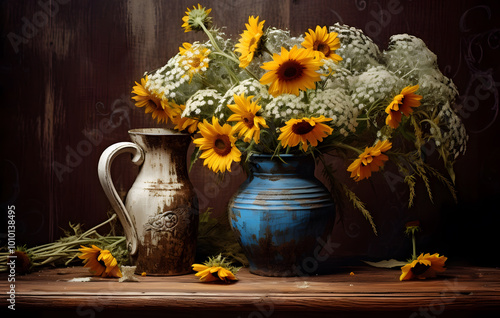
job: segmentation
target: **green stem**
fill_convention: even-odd
[[[67,246],[71,246],[77,244],[82,244],[94,241],[103,237],[94,230],[108,223],[116,217],[115,213],[111,218],[104,222],[87,231],[74,240],[64,243],[60,242],[56,242],[47,244],[45,244],[43,248],[35,247],[29,250],[31,253],[35,253],[42,254],[40,253],[49,250]],[[95,234],[99,238],[87,238],[91,234]]]
[[[234,57],[229,55],[222,51],[216,51],[218,52],[213,52],[213,54],[219,55],[224,57],[239,65],[239,61],[238,59]]]
[[[89,234],[86,234],[96,230],[97,229],[106,224],[109,223],[116,218],[116,214],[113,214],[109,219],[102,223],[98,225],[93,228],[92,228],[80,236],[81,237],[83,237]]]
[[[413,260],[417,259],[416,252],[416,244],[415,235],[413,231],[412,232],[412,241],[413,253],[412,258]]]
[[[359,154],[363,153],[364,152],[354,147],[343,143],[337,142],[333,142],[332,145],[336,147],[347,149],[347,150],[351,150]]]
[[[113,243],[107,246],[108,249],[117,245],[125,241],[126,238],[125,237],[121,237],[121,238],[117,240]]]
[[[196,21],[202,28],[208,37],[213,46],[218,52],[222,52],[222,51],[216,42],[214,37],[213,36],[205,26],[201,18],[198,18]]]

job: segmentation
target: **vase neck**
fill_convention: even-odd
[[[160,179],[169,182],[180,182],[181,179],[187,178],[187,153],[191,138],[189,134],[169,133],[136,133],[131,130],[130,135],[131,140],[142,148],[145,155],[144,162],[142,166],[143,175],[149,178]]]
[[[280,160],[279,158],[270,156],[264,155],[253,155],[250,159],[253,175],[264,174],[276,174],[285,175],[290,174],[314,177],[315,164],[314,160],[311,156],[295,155],[282,155]]]

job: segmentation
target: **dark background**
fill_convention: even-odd
[[[128,129],[159,126],[134,105],[130,93],[135,81],[139,81],[144,72],[164,65],[182,43],[205,39],[203,34],[184,33],[181,19],[187,7],[197,5],[197,1],[51,0],[34,1],[20,0],[2,0],[0,6],[0,32],[2,39],[0,72],[1,196],[1,240],[5,243],[8,205],[15,205],[17,244],[37,245],[58,239],[70,223],[83,223],[87,229],[105,220],[110,206],[97,178],[97,162],[104,149],[115,142],[128,141]],[[448,0],[336,1],[304,0],[250,1],[204,1],[200,4],[213,9],[211,15],[216,26],[227,26],[226,33],[237,40],[250,15],[258,15],[270,26],[290,29],[294,36],[318,25],[332,25],[339,22],[361,29],[384,50],[392,34],[407,33],[420,37],[437,56],[440,70],[455,82],[461,94],[458,107],[470,136],[467,151],[456,163],[457,204],[445,188],[433,179],[434,205],[420,187],[415,207],[408,209],[405,202],[408,191],[389,163],[384,171],[370,180],[351,185],[370,210],[378,227],[379,235],[375,236],[360,213],[347,207],[344,211],[344,220],[334,228],[331,241],[338,244],[332,259],[406,259],[411,252],[410,241],[403,235],[405,221],[419,219],[423,228],[418,238],[418,251],[446,254],[452,262],[498,267],[499,196],[500,123],[498,119],[500,74],[500,8],[498,1]],[[246,176],[238,169],[222,182],[198,164],[191,170],[190,177],[198,193],[201,211],[213,206],[215,214],[222,215],[230,197]],[[120,158],[113,168],[113,177],[118,190],[124,195],[133,181],[137,169],[125,158]],[[347,180],[347,163],[337,162],[338,178]],[[111,121],[114,125],[106,131],[102,124]]]

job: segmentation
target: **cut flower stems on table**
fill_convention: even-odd
[[[74,225],[70,223],[71,231],[65,231],[65,236],[54,242],[29,248],[22,246],[17,247],[13,251],[8,250],[0,252],[0,273],[8,270],[6,264],[11,256],[17,256],[16,261],[16,270],[18,274],[24,274],[43,266],[67,266],[71,264],[75,264],[79,259],[80,249],[81,245],[97,245],[105,247],[113,252],[120,264],[126,264],[128,261],[128,252],[126,248],[125,236],[113,235],[115,223],[117,221],[116,214],[112,214],[107,220],[84,232],[80,224]],[[111,224],[112,230],[106,235],[101,235],[96,231],[107,224]]]
[[[453,165],[458,156],[465,152],[468,137],[462,123],[455,110],[458,91],[452,81],[440,72],[436,57],[419,38],[405,33],[391,36],[387,49],[382,50],[360,30],[346,25],[318,26],[297,35],[291,35],[289,31],[268,26],[262,17],[251,15],[235,42],[216,25],[210,16],[211,10],[199,4],[186,11],[179,26],[186,32],[205,32],[207,41],[180,44],[179,52],[156,70],[147,71],[131,90],[136,104],[160,122],[173,125],[175,129],[192,133],[196,149],[193,153],[191,163],[202,160],[204,166],[219,174],[230,173],[234,162],[246,166],[248,158],[253,154],[268,154],[281,161],[281,154],[305,154],[313,156],[323,164],[325,177],[336,198],[346,197],[367,218],[376,234],[376,227],[369,211],[348,184],[341,183],[334,175],[337,169],[347,169],[354,182],[365,182],[390,162],[398,169],[409,189],[408,208],[413,205],[417,181],[423,182],[432,201],[431,177],[441,181],[455,198]],[[423,147],[430,144],[435,148],[449,177],[440,172],[440,166],[430,166]],[[338,156],[344,159],[345,168],[331,167],[325,156]]]

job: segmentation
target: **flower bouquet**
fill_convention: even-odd
[[[465,152],[468,137],[461,121],[454,110],[454,103],[458,95],[456,86],[438,70],[436,55],[432,53],[421,39],[407,34],[392,35],[387,48],[383,51],[360,30],[346,25],[320,26],[293,37],[289,31],[265,26],[265,21],[251,15],[236,43],[220,29],[213,26],[210,10],[199,5],[187,10],[182,20],[185,32],[202,31],[208,38],[206,42],[183,43],[178,52],[163,67],[147,72],[132,90],[136,104],[160,122],[173,125],[174,129],[194,134],[195,151],[191,161],[203,160],[203,164],[216,173],[230,172],[233,162],[246,163],[251,154],[268,154],[279,160],[283,154],[308,154],[323,161],[328,182],[334,185],[333,170],[325,161],[324,154],[340,156],[346,160],[346,168],[355,182],[361,182],[382,168],[387,161],[394,162],[410,191],[408,206],[412,206],[417,179],[422,180],[431,196],[429,176],[435,176],[446,185],[454,195],[454,181],[453,164],[458,155]],[[423,146],[434,145],[449,175],[449,179],[425,161],[428,153]],[[341,184],[340,190],[365,216],[376,230],[369,212],[347,184]]]

